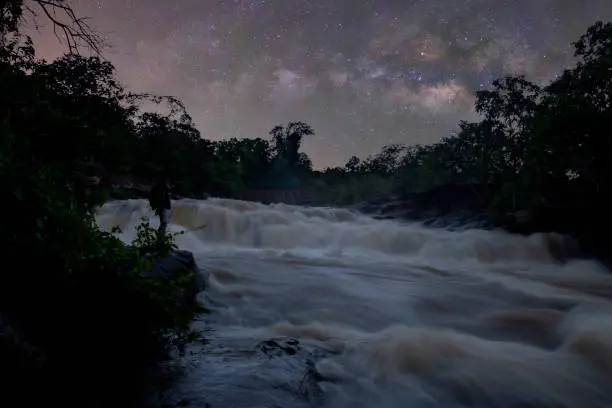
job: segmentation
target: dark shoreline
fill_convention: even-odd
[[[576,259],[595,259],[605,265],[608,269],[612,270],[612,256],[607,250],[608,239],[602,226],[607,225],[601,211],[589,211],[582,208],[543,206],[500,214],[490,210],[488,205],[491,201],[491,192],[486,187],[465,185],[464,186],[450,185],[420,193],[415,193],[402,197],[388,197],[352,205],[351,208],[379,219],[392,219],[419,222],[434,228],[458,229],[473,228],[486,230],[500,229],[510,233],[526,236],[540,233],[545,234],[557,234],[563,242],[564,248],[557,247],[550,250],[561,260]]]

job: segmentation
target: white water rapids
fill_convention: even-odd
[[[585,260],[558,261],[550,253],[551,244],[561,245],[555,235],[514,236],[500,231],[428,229],[417,224],[375,219],[343,209],[312,208],[212,199],[206,201],[184,200],[174,202],[170,230],[190,230],[206,223],[206,227],[177,237],[179,247],[193,252],[200,267],[210,273],[210,287],[205,295],[213,322],[202,324],[211,343],[192,352],[189,369],[176,391],[184,396],[188,406],[235,407],[447,407],[610,407],[612,398],[612,275],[596,262]],[[99,210],[98,221],[103,228],[121,227],[123,240],[130,241],[135,237],[134,227],[142,216],[149,216],[154,226],[158,224],[144,200],[110,202]],[[254,351],[261,340],[285,338],[297,339],[310,354],[264,359]],[[310,398],[304,390],[303,369],[311,361],[317,376],[318,398]]]

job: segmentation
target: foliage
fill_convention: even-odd
[[[10,72],[2,71],[2,95],[11,95],[13,108],[9,109],[12,127],[16,133],[27,131],[34,135],[27,154],[35,153],[64,167],[65,175],[76,174],[84,161],[92,161],[103,167],[103,184],[117,197],[122,186],[111,186],[116,175],[128,174],[139,180],[150,181],[163,174],[170,177],[177,195],[199,197],[205,194],[242,199],[249,190],[309,188],[316,192],[316,202],[323,204],[349,203],[389,194],[401,195],[422,192],[447,184],[469,184],[494,186],[496,198],[489,203],[494,212],[507,212],[522,208],[553,204],[570,199],[568,191],[574,191],[572,200],[584,200],[583,192],[602,198],[608,182],[602,175],[610,171],[607,156],[611,141],[603,133],[610,122],[611,25],[597,22],[575,44],[577,64],[546,86],[530,83],[524,76],[507,76],[494,81],[490,89],[477,91],[475,109],[481,116],[481,121],[460,123],[458,132],[433,145],[419,146],[389,145],[379,153],[363,159],[352,157],[344,167],[314,171],[309,157],[301,150],[304,137],[316,135],[314,129],[304,122],[295,121],[273,127],[269,138],[206,140],[198,131],[182,103],[173,97],[131,93],[117,81],[113,65],[96,57],[87,58],[71,54],[50,63],[35,60],[32,45],[27,38],[7,37],[2,52],[3,60],[11,66]],[[20,18],[19,0],[8,2],[4,9],[6,28],[15,29]],[[147,112],[142,106],[167,102],[168,111]]]
[[[22,0],[7,0],[0,5],[0,181],[4,187],[0,197],[7,218],[0,226],[0,238],[6,267],[0,275],[0,314],[19,334],[19,338],[45,356],[42,369],[25,357],[23,378],[14,377],[15,391],[26,378],[39,378],[36,389],[54,391],[67,381],[83,395],[103,395],[107,404],[126,387],[131,388],[144,369],[170,349],[190,339],[189,325],[200,306],[179,301],[192,278],[187,271],[171,280],[146,276],[153,262],[176,248],[173,234],[155,230],[143,219],[135,242],[126,246],[110,233],[99,231],[91,211],[110,197],[128,196],[128,188],[113,181],[124,174],[149,182],[162,174],[171,178],[178,196],[210,195],[239,198],[248,190],[310,188],[316,192],[316,203],[343,205],[395,196],[411,196],[449,185],[485,186],[489,193],[478,205],[498,221],[518,209],[547,208],[559,215],[554,227],[580,236],[595,246],[605,241],[605,227],[609,224],[612,140],[607,133],[612,126],[612,24],[596,23],[575,44],[577,64],[544,87],[520,77],[505,77],[495,81],[490,89],[477,92],[476,110],[481,116],[481,121],[460,123],[458,133],[428,146],[390,145],[364,160],[353,156],[345,166],[316,171],[301,148],[304,137],[316,134],[311,126],[299,121],[273,127],[270,138],[207,140],[198,131],[182,103],[173,97],[131,93],[117,80],[114,66],[100,57],[83,57],[72,52],[51,62],[37,59],[31,39],[18,33],[26,5]],[[32,1],[68,14],[73,24],[64,34],[86,42],[95,40],[62,0]],[[103,179],[100,185],[88,188],[84,180],[95,175]],[[155,112],[144,109],[153,103]]]
[[[87,18],[78,17],[66,0],[3,0],[0,4],[0,35],[17,31],[22,21],[28,16],[33,18],[34,24],[38,27],[37,18],[41,15],[52,23],[53,31],[57,38],[65,44],[71,53],[76,53],[83,48],[87,48],[99,54],[105,46],[104,39],[92,29]]]
[[[433,145],[407,147],[399,161],[396,151],[387,147],[379,154],[362,161],[355,157],[351,158],[344,168],[329,169],[325,172],[327,180],[338,187],[357,183],[361,192],[370,190],[364,176],[383,175],[394,180],[396,194],[401,195],[424,192],[440,187],[460,184],[486,187],[493,194],[481,203],[481,210],[487,211],[496,222],[508,222],[508,215],[519,209],[526,209],[541,214],[546,213],[548,224],[534,225],[535,229],[554,229],[575,235],[601,255],[605,254],[606,228],[612,220],[609,212],[612,164],[609,158],[612,153],[612,140],[608,135],[612,121],[612,23],[596,22],[575,44],[577,63],[574,68],[566,70],[549,84],[543,87],[529,82],[525,77],[506,77],[495,80],[491,89],[477,92],[475,108],[482,118],[476,123],[461,122],[458,133]],[[364,195],[353,191],[350,195],[356,200],[362,200]]]
[[[34,169],[21,166],[14,158],[0,167],[0,176],[5,187],[2,198],[7,212],[13,215],[0,228],[0,243],[5,254],[4,260],[9,267],[0,275],[0,310],[23,335],[26,340],[40,350],[49,362],[43,367],[42,388],[60,387],[61,381],[68,381],[79,390],[73,397],[102,395],[111,399],[118,398],[129,390],[121,387],[135,388],[145,369],[190,336],[189,324],[200,310],[198,304],[187,307],[180,300],[190,278],[189,271],[181,272],[172,280],[148,277],[146,273],[156,259],[165,255],[174,248],[173,237],[151,229],[146,223],[140,224],[138,239],[130,246],[125,245],[111,234],[99,231],[92,217],[76,199],[69,186],[62,188],[62,173],[50,167]]]
[[[6,18],[19,20],[20,9],[12,7],[19,2],[6,2],[0,9],[3,31],[0,46],[0,181],[3,187],[0,197],[7,218],[0,225],[0,242],[5,267],[0,275],[0,312],[3,328],[9,327],[16,334],[10,342],[0,334],[0,356],[11,358],[12,365],[5,360],[0,364],[6,400],[20,402],[23,406],[60,401],[65,406],[126,406],[151,366],[193,337],[190,328],[191,320],[202,310],[197,303],[184,303],[185,295],[193,281],[192,271],[178,271],[172,279],[148,275],[152,264],[175,248],[174,235],[154,230],[146,223],[140,224],[138,238],[132,245],[126,245],[113,235],[99,230],[93,216],[93,208],[108,199],[108,191],[102,186],[86,186],[85,179],[98,173],[89,163],[103,163],[104,171],[111,172],[131,165],[131,150],[138,141],[138,125],[147,120],[135,121],[136,109],[125,90],[115,79],[113,66],[97,57],[86,58],[68,54],[51,63],[36,60],[31,40],[13,31],[18,27]],[[30,393],[20,393],[27,382]],[[16,354],[14,350],[35,350]]]
[[[168,255],[173,251],[179,249],[174,240],[174,237],[185,234],[185,231],[180,231],[171,233],[153,228],[150,224],[148,218],[142,217],[140,222],[136,227],[137,234],[135,239],[131,245],[138,249],[140,255],[146,258],[153,259],[160,257],[164,257]],[[116,228],[114,232],[120,232]],[[203,225],[197,229],[205,227]]]

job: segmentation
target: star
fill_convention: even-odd
[[[103,2],[77,1],[74,5],[79,15],[91,17],[92,24],[107,36],[112,46],[107,57],[115,64],[120,80],[133,90],[177,96],[185,102],[203,136],[209,139],[232,137],[265,137],[274,125],[294,120],[305,121],[314,127],[317,135],[304,141],[304,148],[317,168],[344,164],[352,154],[362,157],[378,152],[382,146],[393,141],[410,145],[433,143],[448,135],[462,119],[475,119],[473,91],[487,88],[496,77],[522,73],[534,82],[545,83],[573,64],[572,44],[595,20],[612,20],[612,2],[605,0],[582,2],[563,0],[439,0],[407,2],[403,0],[356,1],[352,0],[178,0],[171,2],[160,0],[107,0]],[[61,54],[61,48],[45,30],[34,38],[44,57],[52,58]]]

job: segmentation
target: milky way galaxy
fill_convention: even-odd
[[[365,156],[376,152],[387,143],[430,143],[449,135],[456,127],[459,120],[473,118],[473,91],[488,87],[493,79],[506,74],[526,74],[532,81],[545,82],[573,63],[572,43],[596,20],[612,21],[612,0],[179,0],[84,0],[71,2],[78,14],[92,18],[92,25],[105,34],[112,46],[105,55],[116,65],[120,79],[133,90],[175,95],[185,102],[203,136],[210,139],[233,137],[264,137],[275,124],[298,120],[310,122],[317,134],[305,141],[305,150],[318,168],[344,164],[351,155]],[[46,27],[35,37],[41,55],[51,59],[63,51]]]

